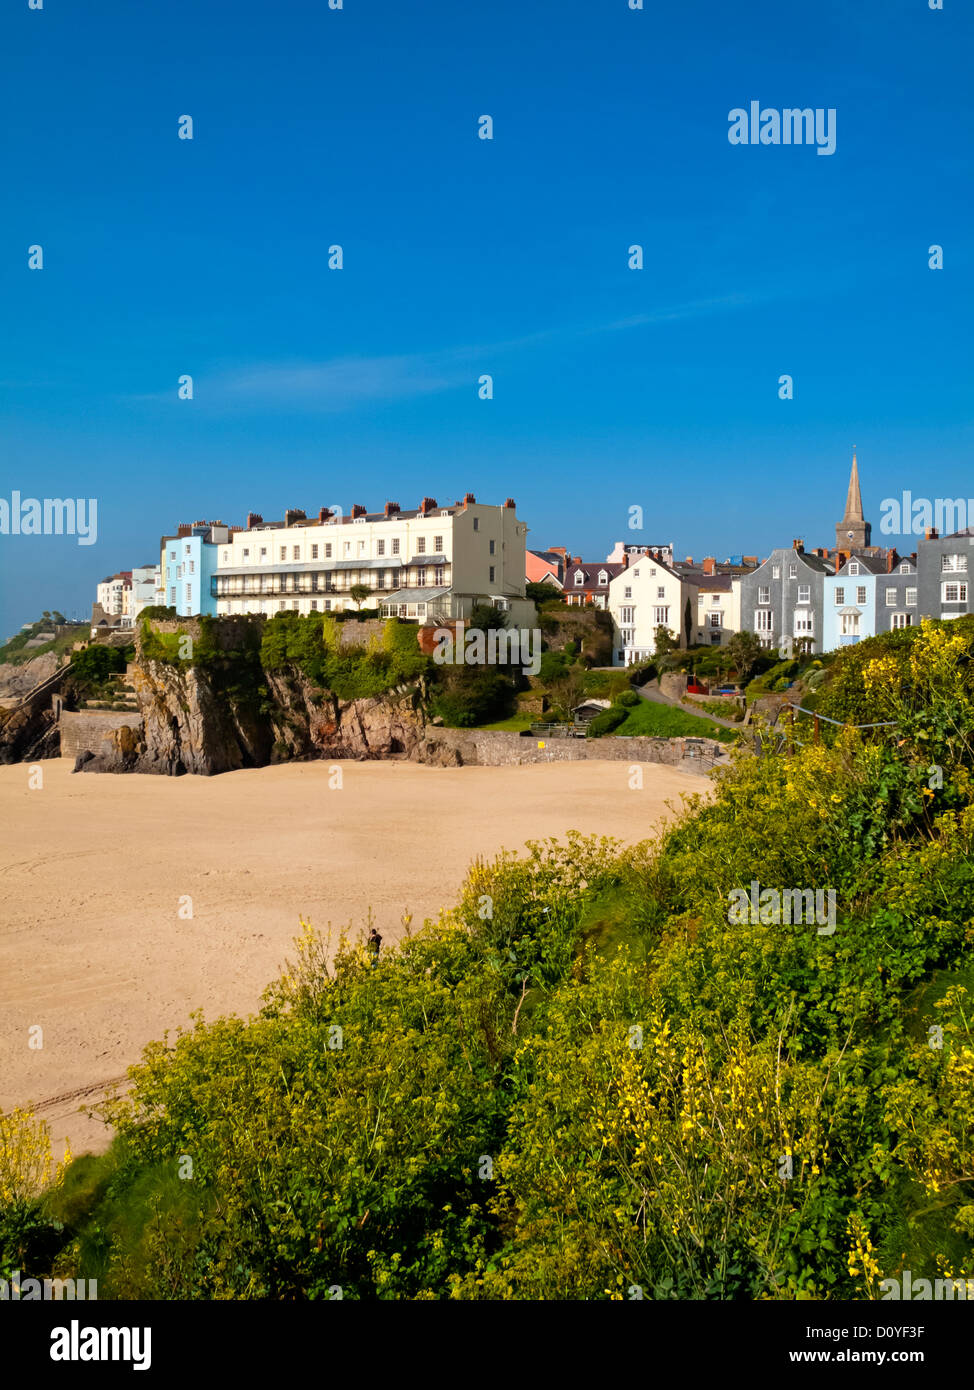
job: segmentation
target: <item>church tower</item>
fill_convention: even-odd
[[[856,550],[863,550],[870,547],[871,525],[864,519],[856,455],[854,448],[851,471],[844,514],[842,520],[836,524],[836,549],[847,553]]]

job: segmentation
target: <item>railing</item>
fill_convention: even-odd
[[[789,714],[789,729],[787,735],[778,735],[775,751],[779,751],[787,743],[789,752],[793,751],[793,745],[806,748],[807,744],[794,735],[795,714],[805,714],[813,719],[813,745],[821,743],[821,724],[825,723],[834,727],[856,729],[897,728],[896,721],[883,721],[858,724],[852,724],[847,721],[837,720],[801,706],[789,703],[787,707]],[[759,734],[756,738],[759,750],[763,747]],[[783,708],[777,717],[780,719]]]

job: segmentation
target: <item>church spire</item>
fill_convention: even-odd
[[[855,445],[854,447],[852,464],[843,521],[862,523],[864,520]]]
[[[855,550],[866,549],[870,547],[871,533],[871,525],[864,519],[857,461],[856,450],[854,445],[853,456],[844,514],[842,520],[836,524],[836,549],[840,552],[848,554]]]

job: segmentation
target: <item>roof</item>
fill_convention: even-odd
[[[386,603],[395,601],[401,603],[427,602],[450,595],[451,591],[450,587],[435,587],[431,588],[405,588],[397,590],[388,594],[382,593],[380,597],[382,602]]]
[[[575,573],[581,573],[586,585],[593,587],[607,587],[609,582],[627,569],[625,564],[602,561],[600,562],[584,562],[578,565],[572,564],[567,567],[565,577],[564,586],[566,590],[575,586]],[[601,572],[605,573],[607,577],[606,586],[599,585],[598,577]]]
[[[728,592],[732,590],[733,576],[724,574],[707,575],[700,572],[684,572],[681,576],[688,583],[704,590]]]
[[[848,566],[853,563],[859,564],[870,573],[876,575],[887,573],[888,560],[878,556],[865,555],[853,553],[843,564],[838,572],[844,574],[848,574]]]

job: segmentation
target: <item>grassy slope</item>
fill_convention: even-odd
[[[736,733],[706,719],[690,714],[679,708],[650,701],[642,701],[638,706],[634,707],[625,722],[617,728],[611,736],[630,735],[673,737],[687,736],[715,738],[723,742],[733,743],[737,737]]]

